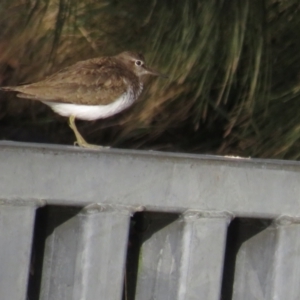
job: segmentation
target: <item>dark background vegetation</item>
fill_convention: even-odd
[[[0,85],[5,86],[37,81],[59,69],[80,60],[105,55],[114,55],[124,50],[143,51],[149,65],[169,75],[169,80],[151,80],[138,103],[123,113],[109,119],[92,122],[78,122],[78,127],[89,142],[121,148],[153,149],[157,150],[290,159],[298,159],[300,155],[300,5],[298,0],[191,0],[187,1],[165,0],[119,0],[80,0],[0,0]],[[0,93],[0,139],[48,143],[73,144],[74,138],[65,118],[58,116],[43,104],[17,98],[11,93]]]

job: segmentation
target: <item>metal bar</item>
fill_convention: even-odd
[[[227,226],[230,219],[230,215],[226,213],[206,214],[195,212],[188,212],[176,221],[170,223],[168,219],[164,215],[164,219],[154,223],[160,223],[160,228],[154,228],[147,233],[147,237],[143,243],[139,260],[137,288],[136,291],[136,300],[143,299],[171,300],[182,299],[189,300],[196,299],[219,300],[220,296],[223,267],[223,259],[225,250]]]
[[[260,300],[279,299],[284,299],[295,300],[299,299],[300,291],[299,279],[300,275],[300,224],[299,220],[288,217],[282,217],[264,230],[252,236],[243,242],[238,252],[233,293],[233,300],[242,299],[249,300],[262,299]]]
[[[0,147],[0,183],[1,197],[13,201],[17,198],[28,199],[44,199],[48,204],[71,205],[87,205],[93,203],[97,203],[117,205],[121,204],[135,207],[144,206],[147,210],[182,212],[188,209],[211,211],[229,211],[238,216],[264,217],[273,218],[283,214],[300,217],[300,162],[265,160],[224,158],[211,156],[178,154],[110,149],[101,151],[89,151],[72,147],[64,147],[18,143],[1,143]]]
[[[70,209],[67,211],[62,208],[50,208],[49,217],[49,236],[46,242],[42,280],[41,295],[40,299],[45,300],[63,300],[68,299],[72,300],[121,299],[123,290],[125,257],[127,250],[128,233],[130,217],[130,210],[118,207],[92,205],[82,211],[78,212],[78,209]]]
[[[29,272],[32,238],[36,208],[34,204],[29,202],[27,206],[16,203],[14,206],[0,205],[0,259],[1,263],[0,284],[0,299],[22,300],[26,299],[27,284]]]

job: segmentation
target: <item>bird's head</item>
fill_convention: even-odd
[[[153,69],[146,66],[145,64],[145,60],[144,55],[136,53],[127,51],[119,54],[115,56],[115,57],[128,67],[136,76],[140,77],[144,75],[150,75],[162,77],[167,78],[167,76]]]

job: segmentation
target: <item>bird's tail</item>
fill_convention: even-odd
[[[0,87],[0,90],[3,91],[15,91],[15,87],[12,87],[8,86],[6,87]]]

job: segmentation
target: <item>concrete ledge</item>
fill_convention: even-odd
[[[94,203],[127,206],[137,210],[143,209],[157,211],[183,212],[187,209],[214,212],[229,212],[237,216],[265,217],[270,218],[286,215],[296,218],[300,217],[300,163],[292,161],[266,160],[231,158],[213,156],[113,149],[106,149],[102,151],[91,151],[69,146],[63,146],[6,142],[0,142],[0,202],[12,204],[36,201],[47,204],[83,206]]]

